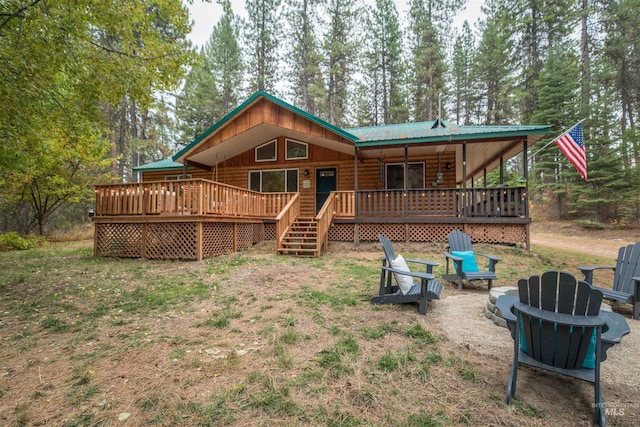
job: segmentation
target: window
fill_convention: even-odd
[[[255,158],[256,162],[269,161],[273,161],[277,160],[277,140],[273,140],[256,147],[255,152]]]
[[[286,160],[299,159],[308,159],[308,145],[309,144],[289,139],[286,139]]]
[[[192,178],[191,174],[187,174],[184,178],[182,172],[181,174],[175,175],[168,175],[164,177],[164,180],[175,180],[186,179],[190,179]]]
[[[249,171],[249,188],[254,191],[261,192],[298,192],[298,169],[282,169],[278,170]]]
[[[404,189],[404,163],[398,163],[394,164],[386,164],[386,189]],[[418,188],[424,188],[424,179],[425,175],[424,170],[424,162],[414,162],[412,163],[408,163],[408,176],[409,180],[407,188],[411,189]]]

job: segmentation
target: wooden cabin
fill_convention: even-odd
[[[244,249],[261,240],[274,240],[279,253],[316,256],[327,250],[328,241],[377,241],[380,232],[398,242],[444,241],[453,228],[464,230],[477,242],[529,244],[529,218],[525,167],[522,186],[477,187],[473,185],[490,170],[503,167],[506,160],[521,154],[526,165],[528,148],[550,131],[549,126],[462,126],[441,120],[393,125],[344,129],[337,127],[260,90],[171,158],[139,167],[143,179],[139,183],[100,185],[96,186],[95,253],[101,256],[196,259]]]

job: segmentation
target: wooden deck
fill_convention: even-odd
[[[299,193],[262,193],[202,179],[191,179],[124,184],[100,185],[96,187],[95,232],[95,254],[101,256],[196,259],[244,249],[262,240],[275,240],[277,249],[283,235],[299,214]],[[332,193],[330,209],[325,207],[320,230],[332,241],[376,241],[381,232],[392,240],[412,242],[444,242],[449,232],[460,229],[471,235],[475,242],[502,243],[522,243],[529,247],[529,220],[525,188],[516,187],[494,188],[387,190],[341,191]]]

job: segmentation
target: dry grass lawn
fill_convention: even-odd
[[[272,242],[265,242],[248,251],[195,262],[93,258],[91,241],[61,243],[30,251],[0,253],[0,340],[0,424],[15,426],[55,425],[60,426],[419,426],[482,425],[528,426],[589,425],[592,417],[593,388],[586,384],[522,367],[517,400],[508,406],[504,400],[513,347],[508,332],[483,317],[487,293],[485,284],[469,285],[462,293],[452,284],[446,284],[441,300],[430,303],[426,317],[418,314],[416,305],[371,306],[369,299],[377,290],[381,252],[377,244],[330,244],[330,252],[317,260],[275,256]],[[637,365],[638,328],[630,318],[633,333],[614,349],[603,366],[604,400],[624,407],[624,413],[607,417],[610,425],[635,426],[640,416],[640,376]],[[519,277],[553,268],[575,271],[575,265],[612,262],[610,258],[538,247],[531,253],[515,247],[481,245],[476,249],[502,257],[495,286],[513,285]],[[444,244],[394,245],[397,253],[443,263]],[[615,308],[629,317],[629,307]]]

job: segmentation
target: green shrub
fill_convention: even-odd
[[[576,220],[575,223],[585,229],[600,230],[604,229],[605,225],[601,223],[588,220]]]
[[[46,241],[45,237],[31,234],[24,237],[15,232],[8,232],[10,233],[0,234],[0,251],[23,250],[28,250],[43,245]]]

